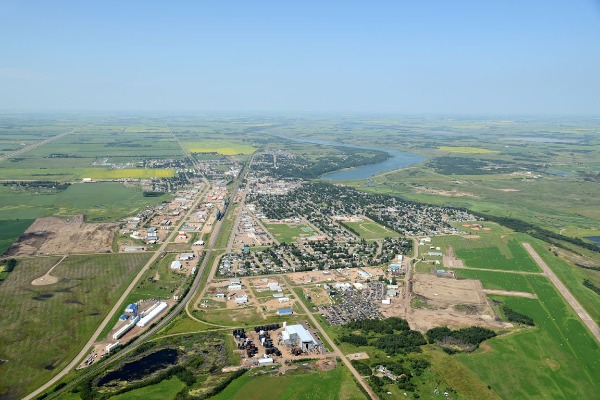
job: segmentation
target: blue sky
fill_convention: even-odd
[[[541,114],[545,115],[600,114],[600,2],[591,0],[413,1],[238,1],[143,1],[4,1],[0,2],[0,110],[148,111],[337,112],[366,112],[409,114]]]

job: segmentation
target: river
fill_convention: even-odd
[[[384,161],[372,164],[365,165],[350,169],[344,169],[327,173],[321,176],[321,179],[327,180],[342,181],[366,179],[385,172],[407,167],[408,166],[423,162],[426,158],[417,154],[390,149],[367,146],[361,146],[330,141],[305,138],[293,138],[280,136],[291,141],[331,146],[382,151],[388,153],[391,157]]]

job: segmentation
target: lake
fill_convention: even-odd
[[[600,236],[588,236],[590,237],[585,237],[585,239],[587,239],[598,244],[600,244]]]
[[[340,181],[366,179],[378,174],[402,168],[423,162],[426,158],[417,154],[390,149],[367,146],[361,146],[317,139],[303,138],[291,138],[282,136],[282,138],[288,139],[297,142],[309,143],[329,146],[382,151],[389,154],[390,158],[382,162],[360,166],[355,168],[329,172],[321,176],[321,179]]]

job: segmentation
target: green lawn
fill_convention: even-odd
[[[343,224],[351,228],[355,231],[359,233],[361,238],[368,240],[377,239],[381,239],[387,237],[399,237],[400,235],[396,232],[369,219],[363,216],[363,220],[359,222],[343,222]]]
[[[522,246],[516,239],[512,239],[504,243],[501,241],[495,246],[481,247],[479,241],[471,239],[466,241],[461,241],[461,247],[455,248],[455,252],[458,258],[462,259],[467,267],[483,268],[499,270],[513,270],[518,271],[541,272],[540,268],[535,263]]]
[[[339,366],[333,370],[325,372],[302,372],[288,371],[283,377],[272,374],[253,376],[246,374],[233,382],[221,393],[211,398],[215,400],[244,400],[248,399],[257,400],[289,400],[293,399],[304,400],[352,400],[365,399],[347,368]]]
[[[178,392],[185,388],[185,384],[176,377],[172,377],[157,384],[148,386],[143,388],[124,393],[110,398],[112,400],[172,400]]]
[[[51,273],[60,280],[57,284],[42,286],[32,286],[30,282],[46,273],[61,257],[23,258],[0,286],[0,314],[2,318],[2,328],[0,332],[0,359],[10,360],[1,366],[0,383],[0,395],[11,393],[19,397],[39,386],[63,368],[80,350],[136,273],[148,258],[148,254],[108,254],[104,255],[70,255]]]

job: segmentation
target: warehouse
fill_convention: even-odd
[[[163,311],[168,307],[167,303],[163,302],[161,302],[151,311],[141,319],[135,324],[139,327],[144,327],[150,323]]]
[[[181,270],[182,268],[183,267],[181,262],[176,260],[171,263],[170,268],[173,270]]]
[[[277,312],[278,315],[291,315],[293,314],[293,310],[291,308],[288,308],[284,309],[279,309]]]
[[[291,325],[287,326],[284,322],[284,329],[281,334],[282,340],[286,345],[291,346],[295,346],[302,350],[302,351],[307,352],[317,347],[318,345],[317,341],[313,337],[309,331],[301,324]]]
[[[128,324],[124,326],[115,333],[113,335],[113,340],[117,340],[121,338],[122,337],[133,328],[140,319],[140,318],[141,317],[137,316],[131,320]]]

